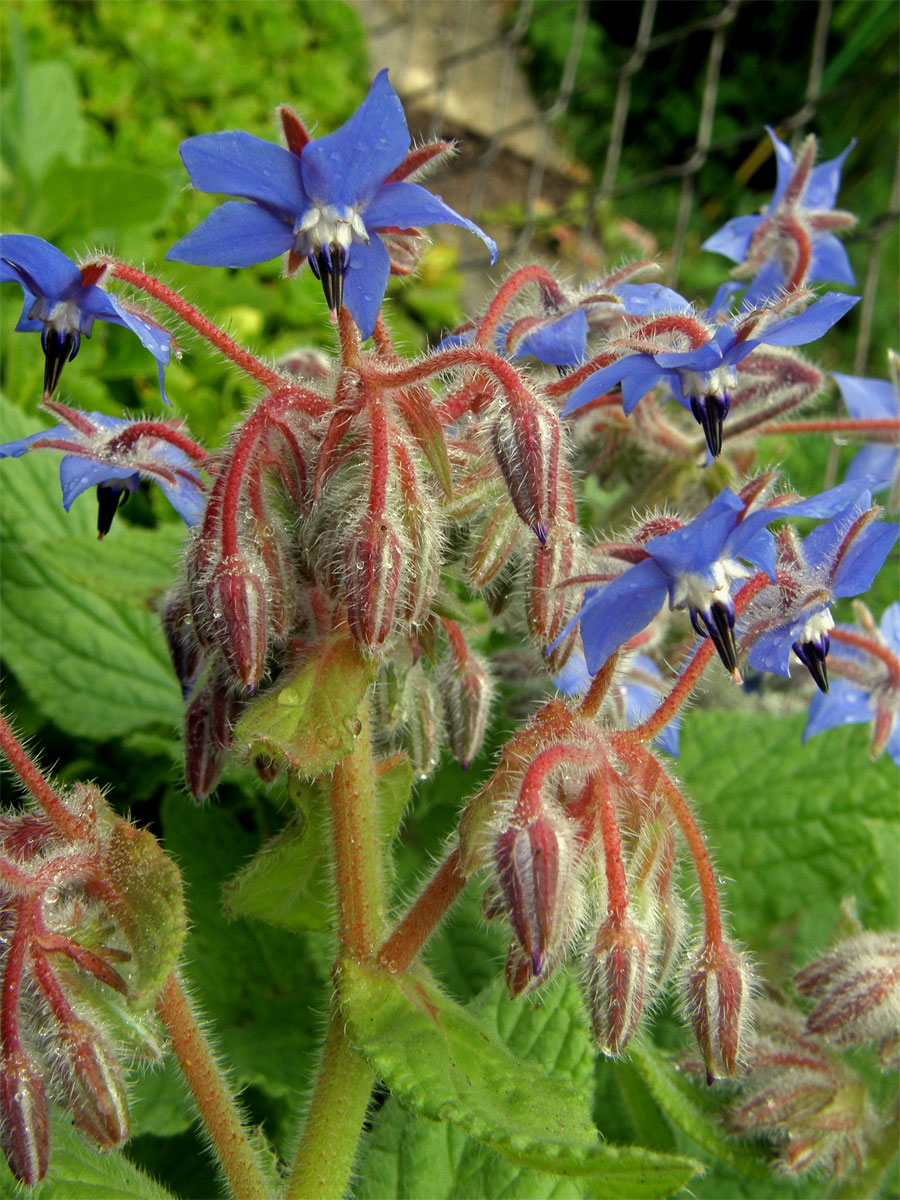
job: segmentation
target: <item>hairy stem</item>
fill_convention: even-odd
[[[243,1126],[241,1116],[211,1049],[201,1029],[191,1003],[173,971],[157,997],[157,1011],[166,1028],[172,1048],[190,1089],[210,1138],[215,1153],[235,1200],[256,1200],[271,1197],[273,1192],[257,1160],[248,1131]]]
[[[0,749],[15,773],[47,816],[65,839],[71,841],[86,838],[87,828],[66,806],[46,778],[31,760],[5,720],[0,715]]]
[[[455,846],[440,865],[406,915],[378,951],[377,962],[383,968],[393,973],[402,973],[407,970],[465,886],[467,880],[459,869],[460,857],[459,847]]]

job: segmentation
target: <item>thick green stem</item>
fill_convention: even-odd
[[[336,766],[331,781],[331,806],[336,884],[339,909],[339,955],[363,961],[372,961],[386,923],[375,785],[376,775],[371,746],[368,710],[364,701],[360,729],[352,751]],[[346,1193],[375,1075],[347,1040],[337,998],[332,1000],[330,1019],[320,1067],[286,1193],[286,1200],[306,1200],[310,1197],[340,1200]]]
[[[249,1134],[243,1127],[240,1114],[212,1051],[204,1036],[190,1002],[173,971],[164,985],[157,1000],[157,1011],[166,1028],[172,1047],[198,1108],[232,1195],[237,1200],[268,1200],[273,1192],[257,1160]]]
[[[304,1127],[301,1144],[287,1186],[284,1200],[342,1200],[346,1193],[375,1076],[368,1064],[351,1047],[344,1034],[344,1024],[336,996],[332,1002],[330,1018],[318,1076]]]

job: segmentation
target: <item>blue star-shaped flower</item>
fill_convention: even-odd
[[[180,153],[194,186],[202,191],[235,195],[251,203],[224,202],[167,253],[170,260],[211,266],[244,267],[290,252],[297,259],[307,258],[314,273],[321,279],[329,308],[335,313],[345,304],[365,338],[372,333],[390,273],[389,255],[378,234],[439,223],[459,224],[482,238],[496,261],[497,245],[475,225],[417,184],[389,179],[410,150],[410,136],[401,104],[384,71],[379,73],[361,106],[338,131],[308,143],[298,153],[239,131],[199,135],[182,142]]]
[[[874,722],[875,728],[872,752],[877,755],[885,747],[893,761],[900,767],[900,602],[894,602],[885,612],[879,627],[863,631],[851,626],[837,626],[835,630],[874,641],[873,649],[881,648],[882,654],[869,653],[860,647],[834,640],[832,662],[835,671],[846,670],[849,677],[833,679],[828,695],[819,692],[813,697],[803,738],[804,743],[812,736],[841,725]]]
[[[871,509],[871,493],[866,490],[825,524],[816,528],[800,545],[791,546],[790,561],[778,573],[778,582],[762,593],[742,624],[753,640],[748,653],[748,663],[756,669],[789,677],[792,652],[807,668],[822,693],[829,690],[826,662],[830,646],[830,632],[835,625],[829,608],[835,599],[857,596],[868,591],[900,534],[900,526],[872,520],[878,509]]]
[[[136,491],[142,477],[157,484],[187,525],[195,525],[203,515],[206,503],[205,491],[192,459],[184,450],[154,433],[143,433],[144,422],[116,418],[97,412],[85,413],[51,402],[49,406],[65,423],[0,445],[0,458],[17,458],[32,450],[61,450],[65,452],[59,466],[63,505],[67,512],[76,498],[93,486],[98,487],[98,531],[101,538],[108,532],[119,504]]]
[[[795,162],[790,148],[767,126],[776,154],[777,180],[772,200],[761,214],[734,218],[703,243],[702,248],[719,253],[737,263],[746,264],[745,274],[758,276],[754,287],[757,294],[778,292],[796,268],[800,249],[798,239],[809,241],[808,261],[799,284],[826,281],[853,285],[855,281],[844,247],[831,230],[848,226],[856,222],[852,214],[834,210],[844,160],[856,142],[852,142],[841,156],[813,167],[816,145],[814,137],[807,139]]]
[[[746,512],[746,503],[726,488],[702,513],[686,526],[648,540],[643,549],[647,556],[598,590],[589,591],[581,610],[557,641],[561,641],[579,621],[586,662],[591,673],[595,673],[617,649],[647,626],[668,598],[670,609],[687,608],[697,634],[711,637],[726,668],[733,673],[738,665],[734,634],[735,611],[730,584],[755,573],[746,564],[766,572],[773,581],[776,569],[775,540],[765,526],[782,516],[829,517],[844,507],[850,497],[859,494],[858,484],[843,484],[808,500]]]
[[[850,417],[863,420],[900,419],[900,388],[897,381],[858,377],[833,372],[832,376],[837,382]],[[900,486],[900,449],[895,440],[893,444],[873,443],[860,450],[851,462],[845,478],[867,479],[874,493]]]
[[[837,293],[827,293],[798,315],[777,318],[756,333],[756,328],[765,317],[765,310],[745,311],[718,325],[708,322],[707,340],[689,349],[678,348],[629,354],[593,374],[575,389],[562,411],[563,416],[569,415],[621,382],[624,412],[630,414],[642,397],[658,384],[666,383],[680,403],[691,411],[702,427],[711,455],[716,456],[721,452],[723,423],[731,405],[731,395],[737,383],[736,365],[759,345],[793,346],[806,344],[822,336],[858,301],[858,297]],[[671,336],[677,341],[686,336],[676,331]],[[693,323],[699,327],[701,323],[698,317]],[[721,288],[716,303],[720,302]]]
[[[82,336],[90,337],[96,319],[124,326],[131,330],[157,360],[161,393],[168,404],[163,385],[163,371],[170,358],[172,338],[169,332],[134,312],[96,284],[105,271],[104,263],[90,263],[81,268],[50,243],[31,235],[5,234],[0,237],[0,282],[17,282],[22,288],[25,303],[15,331],[40,331],[45,356],[44,395],[48,398],[57,386],[63,366],[77,354]]]

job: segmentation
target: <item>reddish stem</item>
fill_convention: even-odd
[[[368,381],[376,386],[395,388],[419,383],[452,367],[478,367],[492,375],[511,401],[518,401],[527,398],[525,385],[515,368],[500,356],[478,346],[453,347],[434,354],[421,362],[394,368],[368,363],[362,368]]]
[[[89,828],[67,808],[44,776],[28,756],[3,717],[0,715],[0,749],[16,774],[46,815],[54,824],[62,837],[69,841],[83,840],[89,833]]]
[[[488,344],[494,334],[506,308],[518,292],[532,282],[538,282],[552,294],[562,300],[563,298],[558,284],[551,273],[544,268],[537,265],[530,265],[515,271],[502,285],[489,306],[487,312],[476,330],[474,342],[481,345]]]
[[[111,273],[138,288],[164,304],[181,319],[194,329],[236,365],[265,387],[272,390],[284,387],[286,380],[247,351],[240,347],[212,322],[175,292],[164,285],[157,279],[127,264],[116,262],[111,265]]]
[[[594,751],[583,746],[564,742],[555,744],[538,753],[527,769],[521,781],[519,792],[515,805],[515,813],[528,819],[539,814],[542,810],[540,792],[549,773],[555,768],[563,764],[578,764],[587,767],[596,766],[597,756]]]
[[[164,422],[152,421],[140,421],[130,425],[108,443],[106,447],[107,452],[116,452],[120,450],[126,450],[135,444],[141,437],[153,437],[167,442],[180,449],[197,462],[207,458],[207,452],[193,440]]]
[[[558,380],[545,385],[544,390],[546,395],[553,398],[566,396],[589,377],[601,369],[617,361],[622,355],[618,353],[605,352],[596,355],[586,363],[572,371]]]
[[[621,852],[621,835],[607,787],[616,774],[610,769],[600,771],[596,779],[595,790],[604,850],[608,897],[607,908],[608,915],[614,923],[619,924],[626,918],[629,895]]]
[[[878,658],[885,663],[888,669],[888,679],[890,686],[900,688],[900,659],[887,647],[875,641],[857,633],[837,627],[832,629],[829,636],[832,641],[841,642],[855,647]]]
[[[460,849],[456,845],[439,867],[406,915],[378,951],[377,962],[381,968],[396,973],[405,973],[463,889],[467,881],[459,869]]]
[[[895,436],[900,434],[900,418],[867,419],[837,418],[790,421],[760,425],[756,431],[761,434],[800,433],[812,433],[829,432],[838,434],[855,432],[867,434],[881,433]],[[890,441],[890,437],[876,439]]]
[[[615,651],[593,678],[590,685],[577,710],[579,716],[585,719],[591,719],[598,714],[607,695],[617,666],[619,651]]]

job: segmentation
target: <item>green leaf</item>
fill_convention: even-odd
[[[897,770],[887,756],[872,764],[867,757],[868,730],[860,726],[835,729],[802,744],[803,716],[700,712],[691,713],[684,725],[679,769],[700,815],[716,864],[728,880],[722,891],[737,933],[759,950],[790,952],[796,967],[826,945],[831,930],[840,917],[840,900],[849,893],[858,896],[863,923],[877,929],[897,924],[898,893],[895,885],[900,839],[896,818]]]
[[[390,846],[397,835],[405,811],[410,799],[413,785],[413,770],[408,758],[402,755],[382,773],[377,775],[376,790],[378,825],[379,836],[385,846]]]
[[[129,1161],[121,1152],[99,1153],[96,1146],[80,1137],[65,1118],[58,1116],[52,1123],[50,1166],[45,1179],[27,1194],[32,1200],[173,1200],[172,1195]],[[14,1181],[4,1162],[0,1159],[0,1197],[21,1197],[26,1194]]]
[[[33,182],[39,181],[50,164],[58,158],[76,164],[82,159],[85,127],[81,114],[81,98],[75,77],[70,67],[64,62],[51,60],[28,66],[16,92],[5,90],[2,107],[8,112],[8,121],[4,123],[4,156],[14,161],[18,169],[27,173]]]
[[[616,1148],[602,1144],[588,1113],[586,1100],[563,1075],[547,1073],[539,1064],[521,1062],[488,1024],[454,1003],[424,978],[392,976],[366,965],[343,961],[337,978],[342,1010],[352,1040],[403,1104],[434,1120],[447,1121],[524,1167],[562,1174],[602,1179],[603,1194],[613,1197],[663,1196],[683,1185],[701,1166],[685,1158],[653,1154],[636,1148]],[[515,1023],[509,1031],[514,1043],[535,1046],[539,1040],[537,1033]],[[549,1038],[549,1055],[557,1059],[568,1043]]]
[[[325,930],[333,920],[333,906],[330,901],[332,889],[329,871],[327,816],[323,794],[317,786],[291,780],[288,785],[291,797],[298,809],[297,818],[261,848],[253,858],[224,889],[225,910],[228,915],[262,919],[287,930]]]
[[[167,208],[172,191],[170,183],[157,172],[128,166],[110,164],[82,167],[59,163],[48,172],[43,184],[44,194],[71,196],[76,200],[67,213],[66,227],[70,237],[74,231],[95,234],[131,226],[149,224],[158,220]]]
[[[376,670],[374,661],[365,659],[355,643],[347,636],[335,635],[323,642],[312,658],[277,687],[253,702],[235,730],[235,746],[250,757],[262,752],[286,762],[303,777],[312,778],[329,770],[350,751],[360,728],[357,712]]]

